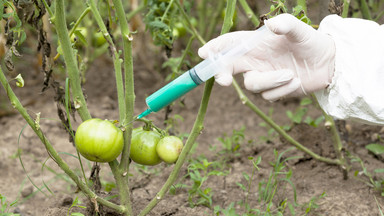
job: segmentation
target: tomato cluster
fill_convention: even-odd
[[[130,158],[134,161],[139,164],[146,165],[156,165],[163,161],[167,163],[175,163],[179,156],[183,147],[183,143],[179,137],[173,136],[161,136],[161,134],[154,130],[146,130],[142,128],[134,128],[132,135],[132,139],[130,151]]]
[[[90,161],[101,162],[110,162],[117,158],[121,153],[124,145],[123,138],[123,132],[111,122],[107,120],[103,120],[96,118],[85,120],[82,124],[80,124],[76,132],[75,139],[76,146],[81,155]],[[183,147],[183,143],[181,139],[175,136],[166,136],[161,134],[156,130],[140,128],[133,129],[130,150],[130,158],[138,164],[154,166],[160,163],[163,161],[167,163],[175,163],[179,156]]]

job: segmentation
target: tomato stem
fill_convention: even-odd
[[[84,121],[91,118],[91,116],[87,108],[87,106],[82,89],[80,79],[80,75],[78,66],[77,61],[75,57],[75,53],[71,45],[70,39],[66,23],[65,15],[64,4],[62,0],[58,0],[56,4],[56,9],[55,14],[56,18],[55,23],[57,33],[65,62],[67,70],[68,76],[71,82],[71,87],[74,99],[76,99],[79,103],[77,110],[82,120]]]

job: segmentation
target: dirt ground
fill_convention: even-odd
[[[0,194],[10,202],[18,200],[17,205],[10,208],[10,212],[18,213],[23,216],[56,216],[67,215],[72,202],[77,196],[85,208],[73,207],[70,212],[80,212],[88,216],[93,208],[87,200],[49,157],[43,145],[19,114],[15,113],[8,104],[4,89],[0,87]],[[280,153],[292,146],[288,142],[275,135],[268,136],[268,128],[261,126],[262,120],[239,100],[234,88],[215,85],[213,91],[204,123],[204,130],[197,140],[198,145],[193,152],[192,158],[204,155],[210,162],[217,159],[216,151],[211,150],[213,146],[220,148],[221,144],[218,138],[244,127],[245,138],[241,143],[238,154],[234,155],[228,163],[229,174],[225,176],[209,176],[203,187],[212,189],[212,206],[220,206],[226,209],[230,204],[244,200],[246,195],[237,183],[246,184],[243,173],[251,174],[253,166],[247,158],[261,156],[260,170],[256,172],[248,198],[248,202],[252,208],[264,208],[258,200],[258,184],[267,180],[272,168],[270,163],[275,161],[274,148]],[[315,160],[297,149],[288,152],[284,157],[301,156],[301,158],[288,161],[285,166],[293,171],[291,180],[295,188],[297,199],[296,215],[305,215],[305,211],[311,199],[325,195],[317,200],[308,215],[328,215],[332,216],[355,215],[380,215],[379,206],[384,207],[384,198],[368,184],[368,179],[359,172],[355,178],[355,171],[361,171],[362,167],[357,163],[352,163],[347,180],[339,167]],[[75,147],[68,141],[68,135],[58,119],[53,88],[41,94],[43,76],[32,67],[34,58],[28,63],[19,65],[15,74],[22,73],[26,84],[24,88],[14,88],[21,101],[26,107],[30,115],[35,118],[37,113],[41,113],[41,128],[66,162],[80,174],[78,161],[69,154],[76,155]],[[92,116],[104,119],[118,119],[117,103],[112,62],[102,57],[98,59],[90,67],[84,89]],[[368,172],[372,173],[375,180],[384,178],[373,174],[375,169],[384,168],[384,160],[371,154],[364,148],[368,144],[375,142],[379,143],[378,137],[384,136],[383,127],[346,122],[340,128],[344,146],[346,151],[362,160]],[[173,165],[162,164],[149,168],[132,166],[131,173],[132,198],[135,216],[154,197],[172,170]],[[139,113],[145,109],[145,97],[165,84],[160,81],[159,67],[147,61],[145,51],[135,56],[135,81],[136,97],[135,114]],[[316,128],[303,124],[294,125],[289,133],[301,143],[322,156],[332,158],[336,157],[331,136],[322,124]],[[175,194],[167,194],[149,215],[158,216],[184,216],[213,215],[212,209],[202,206],[191,208],[188,202],[188,189],[177,189]],[[180,133],[189,133],[195,119],[204,87],[200,86],[183,98],[184,105],[175,104],[169,116],[180,115],[184,118],[177,128]],[[286,125],[291,123],[286,114],[287,109],[294,112],[300,103],[300,99],[288,99],[272,103],[263,100],[259,95],[247,93],[250,99],[262,110],[267,113],[272,109],[272,117],[279,125]],[[285,199],[292,203],[294,189],[288,184],[280,185],[272,205],[276,206]],[[100,176],[103,184],[114,180],[106,165],[102,165]],[[149,116],[158,126],[163,127],[165,113],[162,111]],[[322,112],[311,106],[308,116],[316,119]],[[191,184],[191,180],[179,178],[178,183]],[[85,163],[85,168],[88,176],[90,172],[91,163]],[[183,176],[188,172],[186,163],[179,176]],[[235,209],[241,213],[242,207],[236,204]],[[80,119],[77,115],[75,127],[79,124]],[[107,215],[116,215],[105,209]],[[287,207],[285,215],[291,215]],[[38,191],[31,181],[42,190]],[[241,84],[243,78],[237,77]],[[42,186],[48,185],[49,191]],[[61,80],[58,74],[55,79]]]

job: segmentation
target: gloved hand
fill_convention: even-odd
[[[273,101],[286,96],[297,96],[310,93],[321,89],[325,89],[331,82],[334,70],[335,48],[334,42],[330,36],[324,33],[318,31],[289,14],[282,14],[265,21],[266,26],[271,32],[268,36],[264,37],[261,45],[250,51],[246,55],[227,65],[215,76],[216,82],[226,87],[232,83],[232,75],[244,72],[244,82],[246,89],[257,93],[261,92],[263,98]],[[199,49],[198,53],[201,58],[207,58],[211,55],[221,51],[251,36],[256,31],[239,31],[222,35],[217,38],[210,41],[205,45]]]

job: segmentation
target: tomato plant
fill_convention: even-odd
[[[89,160],[97,162],[109,162],[115,159],[119,156],[122,151],[123,147],[123,134],[121,130],[108,120],[102,120],[97,118],[93,118],[85,121],[79,126],[75,135],[75,140],[76,146],[81,155]]]
[[[158,143],[156,149],[156,151],[158,155],[164,162],[169,163],[175,163],[177,160],[181,152],[183,147],[183,143],[181,139],[179,137],[173,136],[164,136]]]
[[[142,128],[135,128],[132,133],[132,137],[130,151],[130,158],[134,161],[139,164],[145,165],[149,165],[151,166],[159,164],[161,160],[156,151],[156,146],[158,143],[161,137],[159,133],[155,131],[151,130],[146,130]]]

